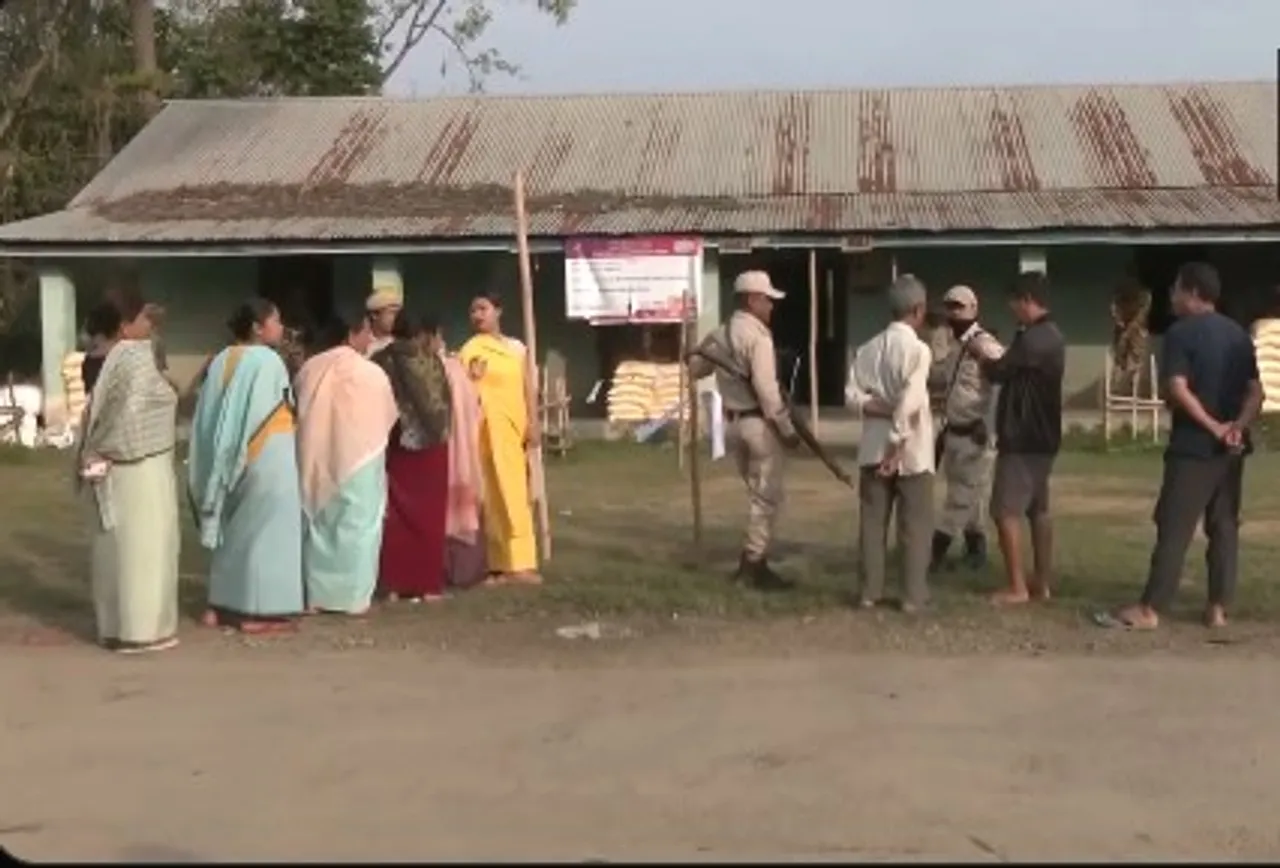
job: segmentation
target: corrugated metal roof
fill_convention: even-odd
[[[0,228],[0,241],[219,240],[440,237],[509,234],[510,177],[520,165],[527,169],[533,233],[545,235],[604,232],[924,231],[1276,224],[1276,84],[1243,83],[541,97],[460,97],[425,100],[346,98],[172,103],[58,216]]]
[[[654,234],[694,231],[714,235],[788,233],[870,233],[1023,232],[1050,228],[1084,231],[1181,227],[1220,230],[1263,226],[1280,227],[1280,204],[1271,188],[1227,188],[1219,189],[1129,191],[1046,191],[1027,193],[913,194],[872,194],[826,197],[785,196],[743,200],[733,210],[674,205],[656,210],[622,206],[586,215],[546,210],[532,213],[529,232],[535,236]],[[322,213],[229,220],[206,217],[178,220],[114,221],[83,207],[0,228],[0,244],[130,244],[227,243],[265,241],[399,241],[419,239],[511,236],[515,230],[509,213],[488,210],[466,217],[406,213],[402,217],[326,216]]]

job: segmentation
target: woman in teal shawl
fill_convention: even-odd
[[[229,323],[235,343],[213,358],[201,387],[192,426],[189,460],[189,490],[203,545],[212,551],[206,624],[234,626],[245,632],[263,633],[291,629],[304,608],[302,572],[302,515],[296,453],[296,429],[288,372],[275,347],[284,331],[277,309],[267,300],[253,299],[238,308]]]

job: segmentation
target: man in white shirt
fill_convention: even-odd
[[[918,336],[926,315],[927,295],[923,283],[912,275],[902,275],[888,290],[893,322],[858,349],[846,386],[846,404],[862,414],[863,423],[859,451],[859,606],[869,609],[883,600],[889,522],[896,508],[901,543],[903,547],[904,612],[914,612],[928,602],[928,573],[933,525],[934,430],[927,385],[932,356],[929,346]]]

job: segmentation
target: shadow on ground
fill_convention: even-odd
[[[50,534],[26,530],[10,530],[0,555],[0,607],[24,617],[43,628],[88,643],[96,643],[90,571],[90,547],[82,541],[66,541]],[[203,560],[198,547],[192,558],[190,542],[185,542],[180,575],[179,605],[183,621],[197,622],[206,605],[205,585],[194,577],[201,574],[188,569],[193,560]]]

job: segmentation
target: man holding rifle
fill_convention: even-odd
[[[784,401],[778,380],[775,350],[770,324],[774,303],[785,298],[785,293],[775,288],[765,271],[745,271],[737,277],[733,287],[739,306],[727,322],[708,335],[687,357],[690,377],[699,379],[714,373],[729,425],[729,446],[748,492],[749,514],[741,558],[733,579],[762,591],[782,591],[794,588],[794,583],[776,574],[766,562],[783,498],[784,452],[801,444],[789,405]]]

